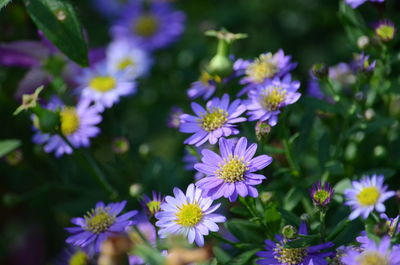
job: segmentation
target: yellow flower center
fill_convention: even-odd
[[[288,265],[296,265],[301,263],[306,255],[307,255],[307,250],[304,248],[285,248],[277,243],[276,247],[277,246],[274,250],[277,254],[277,255],[273,257],[278,260],[280,263]]]
[[[230,182],[230,183],[242,181],[244,180],[244,174],[248,168],[247,164],[244,162],[243,158],[240,158],[240,159],[236,156],[231,156],[227,159],[224,159],[224,162],[219,165],[219,169],[215,172],[218,177],[222,179],[226,182]]]
[[[68,262],[69,265],[84,265],[88,264],[88,257],[86,253],[82,251],[77,251],[71,256]]]
[[[371,252],[367,252],[360,255],[356,260],[358,265],[388,265],[389,263],[386,257],[385,257],[381,254],[379,252],[373,251]]]
[[[205,71],[203,71],[201,75],[199,80],[205,85],[208,86],[210,81],[215,81],[216,83],[220,83],[222,80],[220,76],[216,75],[214,76]]]
[[[127,67],[132,66],[134,65],[134,61],[130,58],[125,58],[121,60],[118,64],[117,69],[120,70],[125,70]]]
[[[246,71],[246,75],[254,82],[259,83],[263,82],[266,78],[271,78],[278,72],[278,68],[275,61],[274,62],[272,53],[268,53],[266,54],[262,54],[257,58],[247,67]]]
[[[375,187],[365,187],[367,188],[363,188],[361,192],[357,194],[357,199],[359,203],[363,206],[368,206],[375,205],[378,200],[380,196],[380,194],[379,190]]]
[[[178,213],[176,215],[177,218],[176,223],[185,227],[192,227],[198,224],[201,220],[203,216],[203,214],[202,210],[199,206],[198,204],[185,204],[180,208]]]
[[[151,201],[146,204],[146,205],[150,212],[150,213],[154,215],[156,213],[160,210],[160,208],[161,202],[159,201]]]
[[[77,131],[79,127],[80,123],[79,117],[77,113],[75,108],[71,107],[66,107],[60,112],[61,130],[62,134],[66,136],[67,136]]]
[[[316,191],[313,197],[314,200],[319,203],[322,204],[329,198],[330,194],[330,193],[325,190],[320,190]]]
[[[104,93],[109,91],[115,88],[116,84],[116,80],[114,77],[108,76],[98,76],[91,79],[89,85],[93,90]]]
[[[389,25],[385,25],[383,24],[376,29],[376,33],[381,39],[386,40],[390,40],[394,38],[395,28],[393,26]]]
[[[158,28],[158,24],[157,20],[154,16],[150,15],[145,15],[136,20],[134,26],[134,32],[140,36],[147,37],[149,37],[153,35],[157,32]]]
[[[209,112],[203,116],[200,120],[201,124],[202,127],[205,131],[210,132],[222,127],[228,120],[228,113],[225,111],[219,108],[215,108],[211,111],[207,111]]]
[[[97,208],[90,213],[85,216],[86,222],[86,230],[90,231],[96,234],[98,234],[108,229],[115,221],[115,216],[110,215],[104,208]]]
[[[280,104],[284,101],[286,93],[286,90],[284,90],[280,87],[274,87],[270,90],[265,90],[263,97],[261,99],[261,104],[265,109],[270,111],[274,111],[278,109]]]

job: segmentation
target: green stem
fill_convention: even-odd
[[[325,220],[326,215],[326,211],[324,209],[320,209],[319,212],[320,221],[320,225],[319,229],[321,240],[322,241],[324,242],[326,237]]]
[[[254,207],[251,206],[246,199],[247,198],[240,197],[239,199],[241,203],[245,206],[248,211],[258,222],[265,230],[267,234],[267,235],[272,237],[274,236],[271,230],[267,224],[262,217],[259,216],[254,208]]]
[[[297,165],[293,158],[292,151],[289,141],[286,137],[283,139],[284,151],[284,152],[288,162],[293,174],[294,175],[298,176],[299,174],[298,166]]]

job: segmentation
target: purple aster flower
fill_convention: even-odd
[[[100,129],[96,126],[101,122],[102,118],[98,111],[94,106],[90,105],[90,101],[86,100],[80,100],[76,106],[65,106],[58,98],[53,98],[47,106],[47,109],[60,111],[60,131],[69,141],[74,148],[87,147],[90,145],[90,138],[97,136],[100,132]],[[68,145],[60,135],[56,134],[42,133],[38,127],[39,126],[34,126],[35,134],[33,137],[33,142],[37,144],[44,145],[44,151],[48,153],[50,152],[54,152],[56,157],[60,157],[64,154],[70,154],[73,152],[72,148]]]
[[[262,258],[255,263],[262,265],[268,265],[272,264],[277,265],[326,265],[329,263],[324,259],[333,255],[333,252],[321,252],[322,250],[330,248],[334,245],[332,242],[328,242],[321,244],[313,246],[298,248],[285,248],[284,246],[287,240],[289,240],[280,235],[275,236],[277,243],[270,240],[265,240],[265,251],[259,251],[256,255]],[[306,235],[308,234],[306,225],[303,221],[300,225],[299,232],[300,235]]]
[[[266,155],[261,155],[253,158],[256,152],[257,148],[256,144],[247,145],[247,138],[241,137],[236,144],[223,138],[220,139],[219,144],[220,155],[210,150],[206,149],[202,151],[202,162],[195,165],[196,170],[207,175],[206,177],[198,181],[195,185],[204,190],[204,195],[209,196],[213,199],[217,199],[221,197],[229,198],[230,201],[235,201],[239,195],[243,197],[249,196],[254,197],[258,197],[258,191],[254,186],[260,184],[265,177],[264,175],[253,173],[263,169],[272,162],[272,158]]]
[[[390,218],[384,213],[383,212],[380,216],[380,218],[384,219],[386,222],[389,228],[389,235],[392,236],[396,233],[400,233],[400,219],[399,221],[400,215],[394,218]],[[397,230],[396,228],[397,225]]]
[[[209,234],[209,231],[216,232],[220,229],[216,223],[226,222],[226,218],[221,215],[213,213],[220,207],[220,204],[212,205],[213,201],[211,198],[203,196],[202,191],[193,184],[189,184],[185,195],[179,188],[174,188],[174,197],[168,196],[164,199],[167,201],[161,204],[161,211],[154,216],[159,220],[155,224],[161,229],[157,232],[162,239],[172,234],[182,234],[188,237],[189,242],[193,244],[194,240],[198,246],[204,246],[204,236]]]
[[[356,78],[353,72],[353,71],[352,67],[348,64],[343,62],[331,67],[329,67],[329,77],[333,80],[338,82],[343,85],[350,85],[355,83],[356,82]]]
[[[287,75],[282,80],[279,78],[275,78],[271,80],[267,80],[264,84],[249,92],[249,99],[245,103],[248,111],[249,121],[259,120],[260,121],[268,121],[269,125],[275,126],[277,123],[281,108],[294,103],[300,98],[301,94],[297,92],[300,86],[300,82],[291,80],[291,76]]]
[[[256,86],[261,84],[268,80],[272,79],[276,77],[283,77],[296,67],[298,63],[291,63],[291,56],[285,56],[285,55],[282,49],[274,54],[270,53],[265,53],[260,55],[259,57],[252,61],[247,61],[240,59],[235,62],[233,67],[236,72],[236,75],[246,75],[241,79],[240,83],[246,85],[237,95],[240,96],[255,88]]]
[[[376,65],[376,61],[375,60],[371,62],[369,61],[369,57],[371,56],[366,55],[363,53],[356,55],[352,63],[352,67],[355,72],[370,72],[374,70]]]
[[[203,96],[203,99],[206,100],[210,98],[214,93],[217,87],[217,84],[222,82],[223,80],[218,76],[214,76],[205,71],[203,71],[198,81],[192,83],[191,87],[188,89],[187,94],[190,99],[194,99]]]
[[[361,5],[368,1],[373,2],[384,2],[384,0],[345,0],[345,2],[353,8],[356,8]]]
[[[384,175],[372,175],[371,177],[367,176],[359,181],[352,181],[352,189],[346,189],[344,192],[346,199],[345,205],[347,205],[351,207],[353,211],[348,218],[351,220],[355,219],[359,216],[362,216],[363,219],[366,219],[375,208],[378,212],[385,212],[385,207],[383,203],[389,198],[395,195],[395,191],[387,191],[387,186],[383,185],[384,179]]]
[[[140,1],[135,1],[126,6],[125,11],[120,21],[112,27],[111,32],[115,38],[127,38],[137,44],[144,49],[149,50],[154,50],[163,48],[176,41],[180,37],[184,30],[185,13],[179,11],[175,11],[168,3],[158,1],[152,2],[148,8],[144,7]]]
[[[136,83],[132,81],[126,81],[123,74],[119,73],[113,73],[109,72],[105,63],[101,62],[96,65],[94,69],[85,69],[81,76],[77,80],[80,85],[79,92],[80,90],[82,98],[92,100],[99,111],[103,111],[105,108],[109,108],[113,105],[119,101],[120,97],[129,95],[135,93],[136,89]]]
[[[101,14],[109,18],[113,18],[117,17],[127,8],[128,2],[134,2],[131,0],[91,0],[92,7]]]
[[[141,205],[148,215],[152,216],[156,214],[161,208],[160,207],[161,205],[164,201],[164,196],[162,196],[162,194],[158,192],[152,191],[152,198],[146,195],[143,195],[143,197],[140,201]]]
[[[137,211],[130,211],[122,215],[118,216],[124,208],[126,204],[126,200],[118,203],[110,203],[106,205],[102,202],[97,202],[95,209],[88,213],[83,218],[81,217],[72,218],[70,221],[78,227],[73,227],[67,228],[65,229],[73,235],[67,237],[66,242],[75,246],[92,249],[96,252],[98,252],[102,243],[110,236],[114,236],[123,233],[125,233],[128,227],[135,223],[130,219],[137,214]]]
[[[168,116],[167,122],[167,126],[171,128],[176,128],[176,129],[180,127],[181,122],[181,118],[179,117],[183,114],[183,110],[179,107],[173,106],[175,107],[172,107],[170,112]]]
[[[396,30],[395,24],[391,21],[387,19],[383,19],[385,20],[381,20],[374,25],[374,29],[375,33],[382,41],[387,42],[393,40],[395,36]]]
[[[319,183],[313,185],[312,189],[310,191],[310,195],[313,201],[314,205],[324,207],[328,205],[333,197],[334,191],[331,185],[327,182],[322,186],[321,182],[317,182]]]
[[[215,144],[221,136],[227,137],[231,135],[235,135],[239,133],[239,131],[236,127],[235,123],[246,121],[245,117],[238,117],[246,110],[245,106],[241,104],[241,100],[237,99],[230,104],[229,103],[229,96],[225,93],[221,99],[215,98],[207,102],[206,109],[194,102],[190,105],[197,116],[186,114],[182,114],[181,117],[182,122],[180,126],[180,131],[184,133],[194,133],[191,137],[187,138],[184,143],[186,144],[200,146],[208,140],[210,144]]]
[[[398,246],[391,247],[390,241],[390,237],[385,237],[381,239],[380,243],[376,243],[376,242],[370,239],[363,245],[363,249],[361,252],[350,248],[347,251],[341,259],[342,263],[345,265],[375,265],[379,264],[386,265],[400,265],[400,250]]]

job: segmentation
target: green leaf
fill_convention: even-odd
[[[72,6],[69,2],[61,0],[37,0],[33,1],[29,0],[23,0],[30,16],[39,29],[43,32],[45,36],[72,60],[83,66],[88,66],[88,55],[86,42],[85,42],[82,29]]]
[[[264,239],[264,233],[260,226],[259,225],[246,220],[238,219],[233,219],[224,224],[228,227],[227,228],[239,241],[247,243],[255,243],[259,242],[261,245]]]
[[[282,217],[286,222],[288,224],[298,227],[300,224],[300,218],[291,212],[286,210],[282,208],[278,208],[278,210],[280,213]]]
[[[261,250],[259,249],[253,249],[248,251],[247,251],[233,258],[233,259],[226,263],[226,264],[233,265],[244,265],[253,264],[249,261],[256,257],[255,254]]]
[[[290,241],[288,241],[285,245],[286,248],[300,248],[307,247],[313,245],[318,242],[319,238],[319,236],[317,235],[298,235],[302,238],[296,240]]]
[[[16,139],[7,139],[9,140],[4,140],[0,141],[0,158],[1,158],[17,148],[21,145],[21,141]]]
[[[0,0],[0,10],[4,7],[9,3],[12,1],[10,0]]]
[[[213,251],[214,255],[219,263],[219,264],[223,264],[227,262],[231,259],[231,256],[218,246],[214,246],[213,249]]]

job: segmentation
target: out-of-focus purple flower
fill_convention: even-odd
[[[218,76],[214,76],[205,71],[203,71],[198,81],[192,83],[191,87],[188,89],[187,94],[190,99],[194,99],[202,96],[204,100],[206,100],[210,98],[214,93],[217,87],[217,84],[222,82],[223,80]]]
[[[324,95],[319,84],[319,81],[314,78],[310,78],[308,84],[307,90],[307,94],[311,96],[319,99],[323,99],[324,97]]]
[[[292,81],[290,75],[286,75],[282,80],[279,78],[275,78],[271,80],[267,80],[264,84],[249,92],[249,99],[245,103],[248,110],[249,121],[259,120],[260,121],[268,121],[270,126],[275,126],[277,123],[281,108],[294,103],[300,98],[301,94],[297,92],[300,86],[300,82],[296,81]]]
[[[383,212],[380,216],[380,218],[384,219],[389,227],[389,235],[392,236],[396,233],[400,233],[400,219],[399,221],[400,216],[398,214],[398,216],[394,218],[390,218],[384,213]],[[397,224],[397,228],[396,230],[396,226]]]
[[[360,216],[365,220],[375,208],[378,212],[385,212],[385,207],[383,203],[389,198],[395,195],[395,191],[387,191],[387,186],[383,184],[384,180],[384,175],[373,175],[370,177],[366,176],[360,181],[352,181],[352,189],[347,189],[343,192],[346,198],[345,206],[346,204],[352,208],[352,212],[349,217],[350,221]]]
[[[143,197],[140,201],[141,205],[148,215],[152,216],[156,214],[161,208],[160,207],[163,202],[164,202],[164,196],[159,192],[152,191],[152,198],[146,195],[143,195]]]
[[[130,211],[122,215],[118,216],[122,211],[126,204],[126,200],[118,203],[110,203],[106,205],[102,202],[98,202],[95,208],[84,217],[71,218],[71,222],[77,226],[65,229],[72,234],[72,235],[66,239],[66,242],[75,246],[89,249],[93,249],[93,251],[98,252],[102,243],[110,236],[117,235],[123,233],[125,233],[128,227],[135,223],[130,219],[137,214],[137,211]]]
[[[272,162],[272,158],[266,155],[261,155],[253,158],[257,149],[257,144],[246,145],[248,144],[246,137],[241,137],[238,142],[234,144],[222,137],[219,142],[220,155],[210,150],[206,149],[202,151],[202,163],[195,164],[195,169],[207,176],[199,181],[195,184],[204,191],[204,195],[209,196],[213,199],[217,199],[221,197],[229,198],[231,202],[236,200],[239,195],[243,197],[249,196],[254,197],[258,197],[258,190],[253,186],[261,184],[266,177],[264,175],[253,173],[263,169]]]
[[[331,185],[327,182],[322,186],[321,182],[317,182],[319,183],[313,185],[312,189],[310,191],[310,195],[314,204],[317,206],[321,206],[324,207],[328,205],[333,197],[334,191]]]
[[[27,68],[35,67],[40,66],[45,59],[51,54],[47,46],[42,43],[38,41],[14,41],[16,42],[4,43],[0,44],[0,64],[6,66],[13,66]]]
[[[384,0],[345,0],[345,2],[353,8],[356,8],[361,5],[368,1],[373,2],[384,2]]]
[[[331,67],[329,67],[329,77],[333,80],[338,82],[343,85],[350,85],[355,83],[356,82],[356,78],[353,72],[353,71],[352,67],[348,64],[343,62]]]
[[[229,104],[229,96],[225,93],[221,99],[215,98],[207,102],[206,109],[194,102],[191,105],[194,112],[197,116],[186,114],[181,114],[181,120],[184,121],[180,126],[180,131],[184,133],[194,133],[191,137],[187,138],[184,143],[187,144],[199,146],[208,141],[212,144],[217,143],[218,139],[223,136],[226,137],[238,134],[239,130],[235,128],[237,123],[245,121],[247,119],[243,117],[238,117],[246,110],[245,106],[241,104],[241,100],[238,99]]]
[[[368,241],[363,244],[363,248],[362,252],[349,248],[341,259],[341,260],[344,265],[376,264],[400,265],[400,249],[398,245],[391,248],[390,237],[383,237],[379,243],[376,243],[374,240],[368,239]]]
[[[333,256],[335,252],[321,252],[324,250],[332,247],[335,245],[331,242],[328,242],[313,246],[298,248],[285,248],[284,246],[287,240],[289,240],[280,235],[276,235],[276,242],[269,240],[265,240],[265,251],[259,251],[256,255],[262,258],[255,263],[262,265],[268,265],[272,264],[277,265],[327,265],[328,263],[325,258]],[[299,235],[308,235],[306,224],[302,222],[299,229]]]
[[[273,55],[271,52],[262,54],[259,57],[252,61],[242,60],[244,59],[239,59],[235,62],[233,67],[237,75],[246,75],[241,79],[240,83],[246,85],[238,94],[238,97],[250,91],[259,85],[265,82],[265,81],[273,79],[277,77],[283,77],[296,67],[297,63],[291,62],[291,56],[285,56],[285,55],[282,49],[281,49]]]
[[[375,68],[376,62],[375,60],[371,62],[370,63],[369,57],[371,56],[366,55],[363,53],[356,55],[352,63],[352,68],[353,68],[355,72],[370,72],[374,70]]]
[[[134,0],[91,0],[91,3],[94,9],[106,17],[111,18],[115,18],[125,11],[129,3],[130,2],[134,2]]]
[[[160,206],[162,210],[155,215],[158,220],[155,225],[161,228],[158,233],[162,239],[172,234],[182,234],[188,237],[189,244],[195,241],[198,246],[204,246],[204,236],[209,234],[209,231],[216,232],[220,229],[216,223],[226,222],[226,218],[219,214],[214,213],[220,206],[220,204],[212,205],[213,201],[211,198],[202,196],[202,190],[196,188],[194,184],[190,184],[187,189],[185,194],[179,188],[174,188],[174,197],[168,196],[165,198],[165,202]]]
[[[396,30],[395,24],[391,21],[387,19],[385,19],[377,22],[374,26],[374,30],[377,37],[383,41],[386,42],[393,40],[395,36]]]
[[[67,246],[63,251],[56,263],[58,265],[73,265],[77,264],[82,265],[86,265],[95,264],[92,260],[92,255],[90,254],[85,250],[80,248],[69,246]]]
[[[181,118],[179,117],[183,114],[183,110],[179,107],[176,106],[172,107],[167,119],[167,126],[171,128],[176,128],[176,129],[180,127],[181,123]]]
[[[65,106],[58,98],[53,98],[47,106],[48,109],[53,110],[60,109],[60,128],[61,132],[75,148],[84,147],[88,147],[90,144],[90,138],[94,137],[100,133],[100,129],[96,126],[101,122],[102,118],[97,109],[90,105],[90,101],[86,100],[80,100],[76,106]],[[61,136],[57,134],[43,133],[34,125],[35,134],[33,137],[33,142],[37,144],[43,144],[45,152],[55,152],[55,156],[59,157],[65,154],[71,154],[73,151],[71,147],[67,144]]]
[[[146,216],[144,214],[140,214],[135,218],[137,223],[136,226],[137,228],[140,232],[150,244],[154,247],[156,246],[157,236],[157,234],[156,229],[152,223],[150,223]],[[145,263],[141,257],[134,255],[129,255],[129,265],[141,265],[145,264]],[[134,241],[138,240],[141,243],[142,239],[135,230],[131,229],[128,233],[130,237],[134,244],[137,243]]]
[[[122,17],[111,29],[112,34],[116,39],[123,38],[127,38],[137,44],[144,49],[149,50],[155,50],[163,48],[176,41],[180,37],[184,30],[185,15],[183,12],[174,10],[169,3],[157,1],[151,3],[149,7],[145,7],[140,1],[134,1],[125,7],[125,11],[122,16]]]

